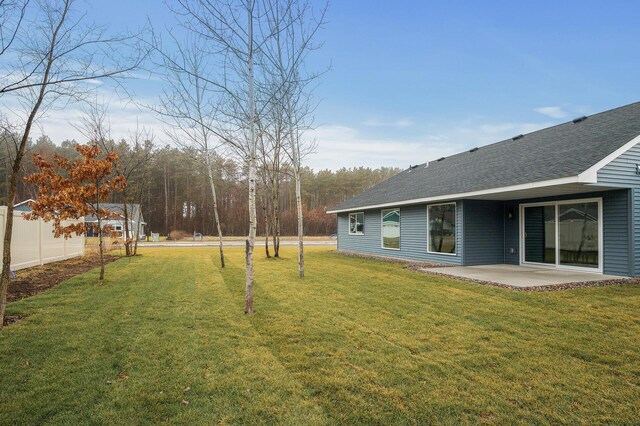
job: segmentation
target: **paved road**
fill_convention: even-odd
[[[174,242],[166,242],[139,242],[137,247],[216,247],[220,243],[213,241],[196,241]],[[311,241],[305,241],[305,246],[336,246],[336,240],[313,240]],[[224,247],[245,247],[245,242],[243,240],[224,241]],[[287,240],[287,241],[280,241],[280,247],[297,246],[298,242],[296,241]],[[256,240],[256,247],[264,247],[264,240]]]

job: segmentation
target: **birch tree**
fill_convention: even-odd
[[[118,79],[126,76],[128,72],[138,68],[146,57],[147,51],[140,48],[134,41],[140,39],[136,36],[124,35],[108,36],[106,29],[93,25],[87,25],[83,22],[85,15],[75,15],[76,0],[35,0],[23,9],[13,9],[25,14],[18,19],[19,24],[16,28],[10,42],[3,46],[3,62],[0,66],[0,100],[13,95],[25,112],[20,124],[20,137],[16,144],[7,199],[8,207],[3,246],[2,272],[0,278],[0,328],[6,307],[6,294],[10,276],[12,231],[13,225],[13,207],[21,165],[34,122],[49,108],[83,99],[90,90],[87,83],[105,79]]]
[[[212,198],[215,225],[219,241],[219,252],[221,268],[225,267],[223,236],[218,209],[217,192],[214,177],[214,165],[213,158],[216,152],[222,145],[222,131],[217,130],[219,116],[218,111],[220,93],[212,88],[207,76],[208,64],[203,50],[195,41],[182,48],[179,43],[175,43],[179,53],[174,58],[164,54],[163,66],[167,71],[165,79],[168,85],[160,96],[160,105],[150,107],[157,113],[165,119],[166,128],[165,133],[177,144],[184,147],[195,147],[197,152],[204,160],[207,176]]]
[[[314,82],[320,77],[321,73],[307,73],[305,67],[305,62],[309,54],[320,47],[315,41],[317,34],[324,24],[327,8],[326,2],[319,10],[314,9],[310,2],[305,1],[281,3],[277,0],[270,0],[268,19],[275,28],[273,42],[267,48],[269,52],[265,57],[269,59],[271,72],[277,82],[271,101],[275,104],[274,109],[282,111],[282,118],[286,132],[285,150],[289,159],[295,183],[298,244],[298,270],[300,279],[304,277],[304,223],[302,203],[301,174],[304,158],[315,150],[316,142],[305,137],[305,131],[312,127],[314,107],[311,96]]]
[[[226,140],[241,154],[248,170],[249,233],[245,243],[245,314],[252,314],[254,310],[253,303],[254,274],[253,253],[255,245],[257,224],[256,197],[257,174],[256,169],[258,111],[256,105],[257,79],[256,74],[261,72],[256,66],[256,60],[261,54],[262,47],[273,35],[268,26],[263,26],[264,7],[268,4],[263,0],[177,0],[177,12],[186,19],[183,22],[184,27],[202,39],[206,44],[205,50],[219,59],[220,75],[208,76],[207,81],[226,98],[232,106],[231,110],[240,112],[228,118],[231,125],[230,132],[235,130],[236,138],[230,137]]]

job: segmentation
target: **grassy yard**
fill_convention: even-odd
[[[220,272],[214,249],[144,249],[141,257],[120,260],[107,266],[107,282],[98,284],[96,271],[75,278],[37,296],[9,305],[9,314],[24,313],[31,316],[6,328],[0,336],[0,424],[114,424],[168,423],[175,424],[267,424],[566,423],[637,423],[640,418],[640,286],[593,288],[547,293],[521,293],[405,271],[400,265],[340,256],[323,248],[308,249],[306,280],[296,279],[295,249],[283,248],[284,260],[257,260],[256,315],[249,317],[242,315],[244,278],[242,250],[230,248],[228,267]]]

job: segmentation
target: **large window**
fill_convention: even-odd
[[[386,210],[382,210],[382,248],[400,250],[400,209],[388,209]]]
[[[349,213],[349,235],[364,235],[364,212],[360,212],[356,213]]]
[[[427,206],[428,226],[428,251],[433,253],[456,254],[456,207],[455,203],[446,203],[448,204],[433,205]]]

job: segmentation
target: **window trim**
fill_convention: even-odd
[[[364,229],[365,221],[364,223],[365,218],[365,214],[364,210],[359,212],[350,212],[348,218],[348,234],[351,235],[357,236],[361,236],[365,235]],[[362,224],[363,228],[363,232],[351,232],[351,215],[356,215],[358,214],[362,214],[363,218]]]
[[[380,217],[381,223],[380,231],[381,239],[380,241],[381,245],[381,249],[385,250],[389,250],[400,251],[401,249],[401,207],[396,207],[394,208],[380,209]],[[399,239],[399,248],[389,247],[384,247],[383,226],[384,212],[395,211],[393,210],[398,210],[399,220],[398,224],[400,236]]]
[[[458,243],[457,239],[458,235],[458,218],[457,211],[458,209],[457,202],[453,202],[439,203],[433,204],[429,204],[426,206],[427,214],[427,243],[426,245],[427,249],[427,253],[437,255],[449,256],[453,257],[458,256]],[[430,227],[429,211],[430,207],[442,206],[445,205],[454,205],[454,222],[455,230],[454,234],[455,248],[455,253],[448,253],[433,251],[429,251],[430,232],[431,234]]]

